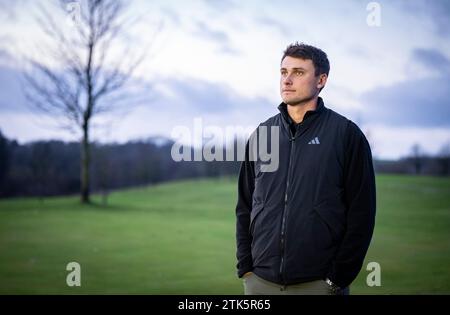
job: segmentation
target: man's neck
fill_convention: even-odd
[[[289,115],[294,122],[298,124],[299,123],[303,121],[304,116],[306,112],[311,110],[312,111],[316,109],[318,101],[318,97],[315,97],[308,101],[307,102],[295,105],[287,105],[287,110]]]

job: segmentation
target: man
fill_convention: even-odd
[[[321,50],[312,46],[296,43],[287,47],[281,61],[280,93],[283,101],[278,107],[280,113],[270,118],[258,127],[254,134],[261,136],[261,128],[279,128],[279,165],[275,171],[264,171],[263,158],[252,158],[250,142],[247,143],[245,159],[241,164],[238,186],[238,199],[236,208],[237,266],[239,278],[243,278],[245,294],[349,294],[349,286],[361,269],[373,233],[376,207],[375,181],[370,147],[363,133],[354,123],[325,106],[319,94],[326,84],[330,67],[327,55]]]

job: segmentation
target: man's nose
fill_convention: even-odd
[[[292,85],[292,81],[290,76],[287,76],[283,78],[283,85]]]

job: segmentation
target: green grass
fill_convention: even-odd
[[[101,206],[99,197],[94,195],[95,205],[81,205],[76,197],[49,198],[42,201],[34,198],[0,200],[0,294],[22,293],[33,294],[243,294],[242,282],[235,276],[235,222],[236,180],[224,178],[170,183],[151,187],[119,191],[110,195],[108,206]],[[377,222],[373,240],[363,268],[351,288],[352,294],[371,294],[450,293],[450,179],[425,177],[393,176],[377,176]],[[66,282],[66,264],[74,260],[81,265],[81,287],[67,287]],[[381,264],[381,287],[367,287],[366,282],[367,272],[365,267],[370,260]]]

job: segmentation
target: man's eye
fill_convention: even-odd
[[[303,75],[303,72],[301,71],[296,71],[295,74],[298,75]]]

